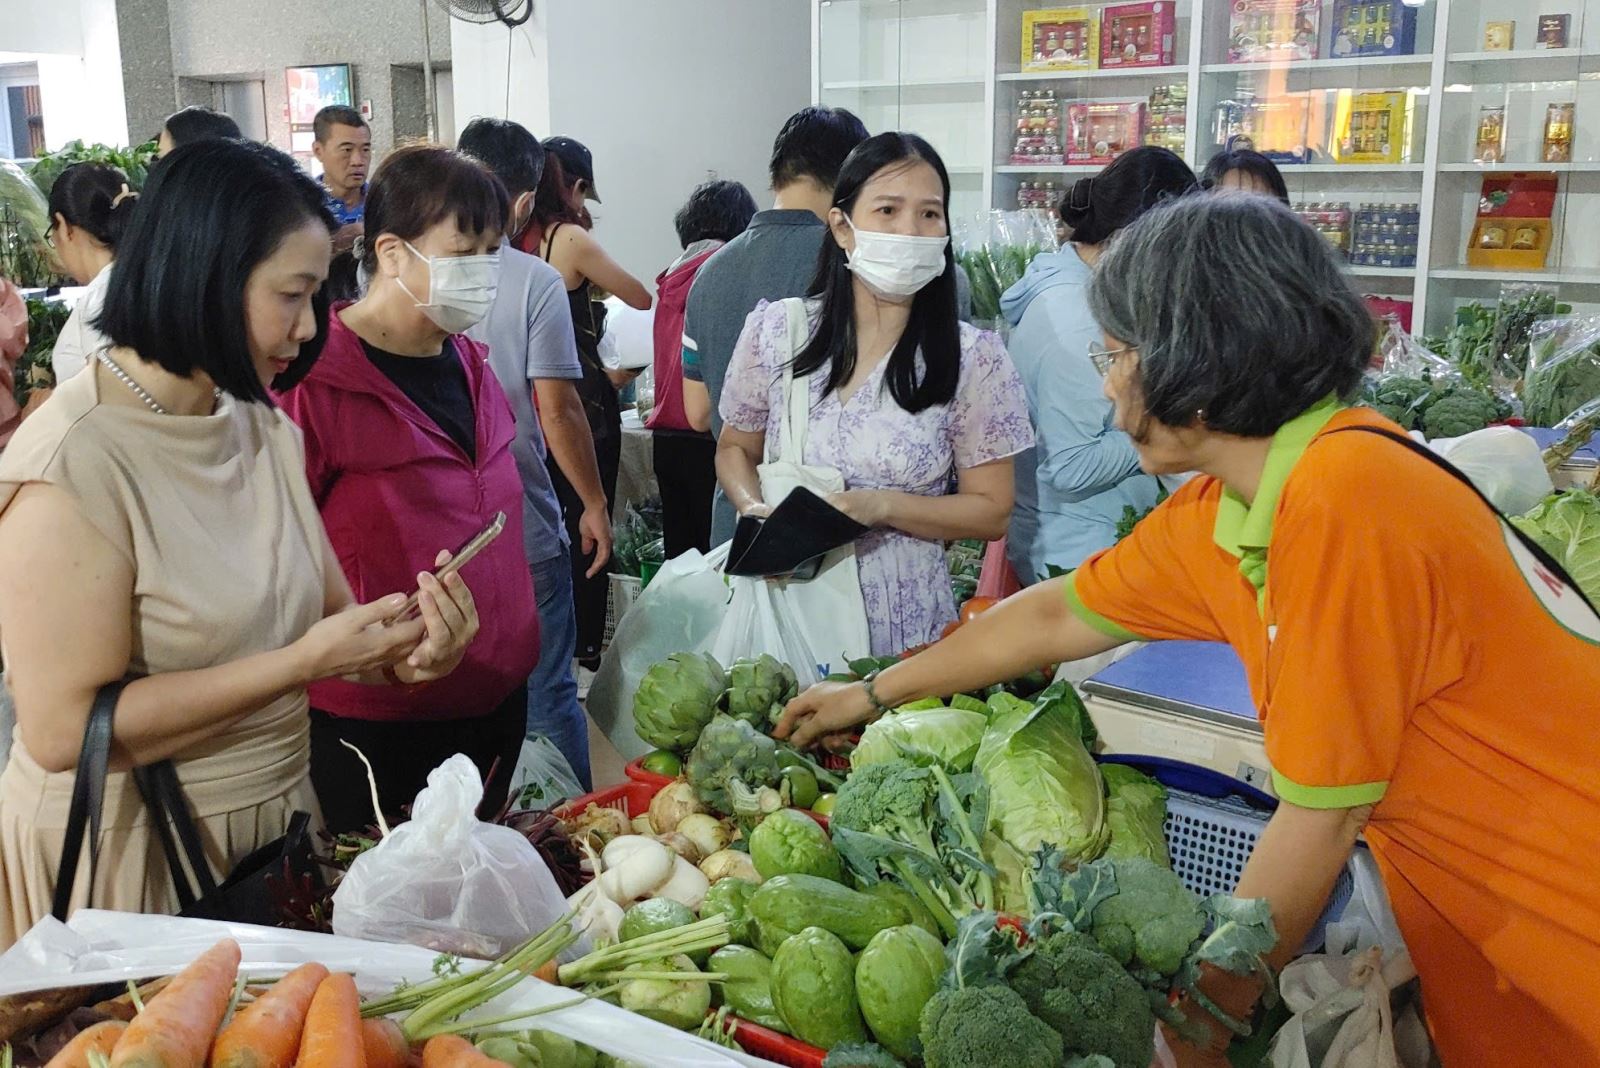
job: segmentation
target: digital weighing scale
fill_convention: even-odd
[[[1262,729],[1241,662],[1229,646],[1218,643],[1176,641],[1147,644],[1087,679],[1080,688],[1106,755],[1157,757],[1202,767],[1244,782],[1268,794],[1273,794]]]

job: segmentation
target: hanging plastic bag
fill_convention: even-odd
[[[729,552],[726,544],[705,555],[692,550],[666,562],[619,623],[592,684],[585,705],[588,715],[627,761],[643,756],[652,749],[636,735],[633,714],[633,699],[648,668],[678,652],[708,652],[729,609],[730,590],[720,570]]]
[[[535,734],[524,740],[518,762],[511,777],[509,795],[514,809],[540,809],[552,807],[584,793],[569,763],[556,746],[543,736]]]
[[[1558,427],[1600,397],[1600,315],[1556,317],[1533,323],[1527,371],[1523,386],[1524,418],[1529,425],[1540,427]]]
[[[1376,947],[1351,956],[1309,955],[1286,966],[1279,980],[1284,1003],[1296,1014],[1275,1037],[1266,1059],[1271,1068],[1426,1068],[1430,1051],[1415,1009],[1415,969],[1405,951],[1387,957]]]
[[[463,754],[455,754],[434,770],[413,805],[413,819],[389,832],[379,844],[355,860],[334,894],[334,932],[342,936],[419,945],[433,950],[492,960],[555,922],[567,911],[564,896],[534,846],[514,829],[480,822],[475,814],[484,792],[477,767]]]
[[[1532,509],[1555,489],[1537,442],[1529,435],[1512,427],[1496,426],[1452,439],[1438,439],[1428,443],[1430,448],[1466,474],[1477,488],[1500,510],[1509,515],[1520,515]]]
[[[1407,949],[1375,859],[1367,848],[1359,847],[1353,851],[1348,864],[1353,883],[1352,895],[1337,919],[1327,924],[1324,934],[1325,953],[1335,955],[1351,954],[1377,947],[1387,954],[1394,955]]]

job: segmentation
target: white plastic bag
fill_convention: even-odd
[[[836,670],[843,670],[839,663],[842,656],[864,656],[868,652],[865,646],[850,651],[841,646],[831,651],[815,647],[796,615],[797,609],[785,583],[754,578],[731,577],[733,596],[722,626],[710,651],[720,664],[729,665],[741,657],[755,658],[765,653],[792,667],[802,691]]]
[[[1511,427],[1495,426],[1456,438],[1433,440],[1428,446],[1468,476],[1476,487],[1501,511],[1508,515],[1520,515],[1535,507],[1555,490],[1538,445],[1531,436]]]
[[[524,739],[518,762],[511,777],[509,795],[514,809],[548,808],[584,793],[569,763],[556,746],[541,735],[534,734]]]
[[[1280,978],[1280,992],[1294,1016],[1275,1036],[1266,1061],[1273,1068],[1426,1068],[1430,1054],[1425,1032],[1416,1016],[1411,982],[1417,975],[1406,951],[1386,956],[1375,947],[1351,956],[1309,955],[1287,965]]]
[[[414,803],[412,820],[394,829],[376,847],[357,858],[334,893],[334,933],[377,941],[410,943],[443,952],[486,959],[495,958],[558,920],[566,910],[565,898],[532,843],[511,828],[479,822],[475,813],[484,793],[477,768],[467,756],[457,753],[434,770]]]
[[[667,562],[620,621],[589,691],[585,706],[589,716],[627,761],[649,753],[653,748],[637,736],[632,713],[634,697],[648,668],[678,652],[709,652],[729,605],[730,591],[720,570],[730,547],[725,544],[704,555],[692,550]]]

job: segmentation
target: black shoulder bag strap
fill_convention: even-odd
[[[213,908],[219,907],[218,888],[210,868],[199,832],[191,814],[174,765],[169,759],[133,770],[133,777],[146,806],[169,868],[182,915],[205,918]],[[192,884],[176,845],[181,845],[194,879]],[[178,843],[172,838],[175,829]]]
[[[97,870],[103,803],[113,732],[115,707],[125,686],[124,681],[103,686],[96,694],[87,721],[74,784],[52,903],[52,915],[61,922],[66,920],[87,827],[89,833],[90,875],[90,893],[92,897]]]
[[[1541,565],[1562,582],[1578,597],[1579,601],[1600,617],[1600,609],[1590,602],[1582,590],[1559,561],[1555,560],[1546,550],[1508,518],[1472,481],[1468,476],[1431,449],[1410,438],[1394,434],[1376,426],[1358,425],[1339,428],[1328,433],[1365,432],[1386,438],[1409,449],[1467,486],[1500,521],[1501,525],[1515,536],[1523,546]]]

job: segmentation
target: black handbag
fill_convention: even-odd
[[[134,769],[132,774],[169,867],[181,916],[271,925],[279,920],[274,884],[321,887],[320,869],[313,858],[309,812],[293,812],[285,835],[247,855],[219,885],[213,875],[173,762],[166,760]],[[96,695],[87,723],[73,790],[53,898],[52,916],[65,922],[76,877],[86,829],[89,836],[90,895],[98,867],[102,813],[116,706],[126,683],[120,682],[104,686]]]

